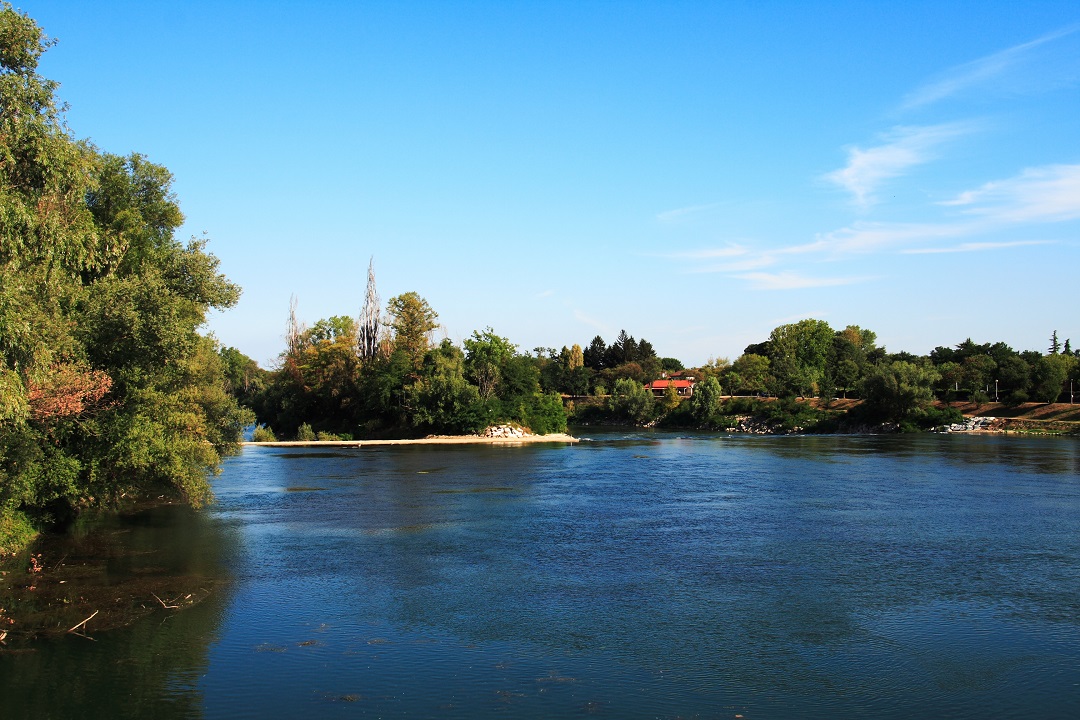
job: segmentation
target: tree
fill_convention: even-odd
[[[375,357],[379,350],[380,320],[380,313],[381,309],[380,300],[376,287],[374,270],[372,257],[369,261],[365,299],[358,324],[357,336],[357,350],[359,357],[363,360],[369,360]]]
[[[516,346],[507,339],[496,335],[490,326],[482,333],[474,331],[472,337],[464,341],[465,351],[465,365],[468,376],[478,387],[481,398],[487,399],[493,395],[499,383],[502,367],[508,359],[516,353]]]
[[[1061,350],[1061,345],[1058,339],[1058,335],[1056,330],[1054,330],[1051,337],[1051,343],[1049,349],[1049,353],[1053,355],[1059,354]]]
[[[413,427],[436,432],[472,432],[480,429],[476,409],[480,398],[476,388],[466,381],[464,373],[465,366],[463,353],[447,339],[425,356],[419,379],[406,388],[406,405],[412,409],[410,423]]]
[[[1061,393],[1072,369],[1076,361],[1075,357],[1061,354],[1051,354],[1042,357],[1036,362],[1033,371],[1032,393],[1034,398],[1042,402],[1051,403],[1055,402]]]
[[[725,382],[730,393],[757,394],[766,392],[772,381],[769,358],[754,353],[744,353],[730,367],[724,374]]]
[[[581,346],[575,343],[570,350],[568,361],[567,369],[571,371],[582,367],[585,365],[584,360],[584,355]]]
[[[240,290],[218,273],[218,261],[205,250],[205,239],[182,244],[173,237],[183,218],[171,189],[172,177],[166,169],[136,154],[124,157],[100,153],[69,135],[55,92],[57,84],[37,74],[38,59],[51,44],[32,20],[4,3],[0,8],[0,394],[0,526],[9,526],[11,518],[51,515],[54,519],[81,507],[170,490],[196,503],[209,496],[207,472],[216,468],[222,453],[238,448],[241,426],[252,417],[239,409],[227,388],[223,361],[215,341],[198,333],[210,308],[223,309],[235,304]]]
[[[388,312],[390,316],[390,326],[393,331],[393,342],[394,350],[403,352],[412,362],[414,368],[419,368],[430,345],[430,334],[437,326],[437,314],[426,301],[415,292],[408,292],[391,299],[388,304]]]
[[[834,334],[826,321],[807,319],[793,324],[779,326],[772,331],[769,341],[769,355],[772,373],[779,383],[782,390],[798,395],[809,396],[816,393],[824,377],[826,365]]]
[[[605,342],[601,336],[597,335],[592,340],[588,346],[583,352],[583,362],[585,366],[597,371],[602,370],[605,366],[605,360],[607,353],[607,348]]]
[[[696,421],[701,424],[707,424],[712,417],[720,408],[722,392],[721,386],[716,378],[710,376],[695,386],[691,401],[691,411]]]
[[[903,361],[894,361],[887,364],[882,364],[871,367],[860,385],[860,392],[864,401],[864,406],[870,414],[882,420],[900,421],[929,406],[933,399],[932,387],[939,377],[937,371],[931,367],[926,367]]]
[[[609,408],[615,415],[638,424],[643,424],[652,418],[654,400],[651,391],[647,390],[642,384],[628,378],[616,379],[609,403]]]

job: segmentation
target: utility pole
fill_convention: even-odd
[[[999,400],[998,395],[999,386],[998,388],[998,379],[995,379],[995,395],[994,399],[996,404]]]

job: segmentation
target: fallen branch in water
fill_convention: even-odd
[[[99,613],[99,611],[95,611],[92,615],[82,621],[68,630],[67,632],[71,633],[75,631],[79,628],[85,626],[85,624]]]
[[[169,605],[162,601],[154,592],[150,593],[156,598],[163,608],[168,609],[179,609],[179,605]]]

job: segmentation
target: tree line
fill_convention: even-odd
[[[1080,386],[1080,359],[1067,339],[1062,345],[1054,332],[1048,352],[1016,351],[1004,343],[978,344],[968,339],[953,348],[939,347],[926,356],[890,352],[877,344],[876,332],[853,325],[835,331],[823,320],[808,319],[774,328],[766,340],[750,345],[733,363],[723,358],[689,370],[676,358],[658,356],[651,343],[622,331],[610,345],[599,335],[584,346],[536,347],[528,354],[490,328],[475,332],[458,347],[449,341],[433,342],[438,314],[414,291],[391,299],[384,312],[379,308],[373,267],[369,265],[367,298],[359,320],[340,315],[303,327],[291,306],[284,351],[274,372],[263,371],[233,348],[222,349],[227,371],[245,404],[255,409],[261,423],[260,438],[276,431],[284,437],[321,438],[383,437],[435,433],[473,433],[495,423],[516,422],[540,433],[562,431],[568,422],[655,424],[677,427],[728,427],[734,415],[747,412],[783,416],[788,425],[813,425],[823,417],[807,417],[808,410],[789,401],[800,397],[861,399],[847,423],[901,422],[913,429],[959,419],[957,412],[931,410],[932,401],[1054,402],[1073,379]],[[681,372],[697,381],[691,401],[685,403],[672,384],[661,398],[645,386],[652,380]],[[731,397],[780,399],[780,404],[731,403]]]

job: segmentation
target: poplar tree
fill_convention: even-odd
[[[363,360],[369,360],[375,358],[379,350],[380,306],[380,299],[377,291],[372,257],[369,262],[365,299],[358,324],[357,339],[357,348],[359,357]]]

